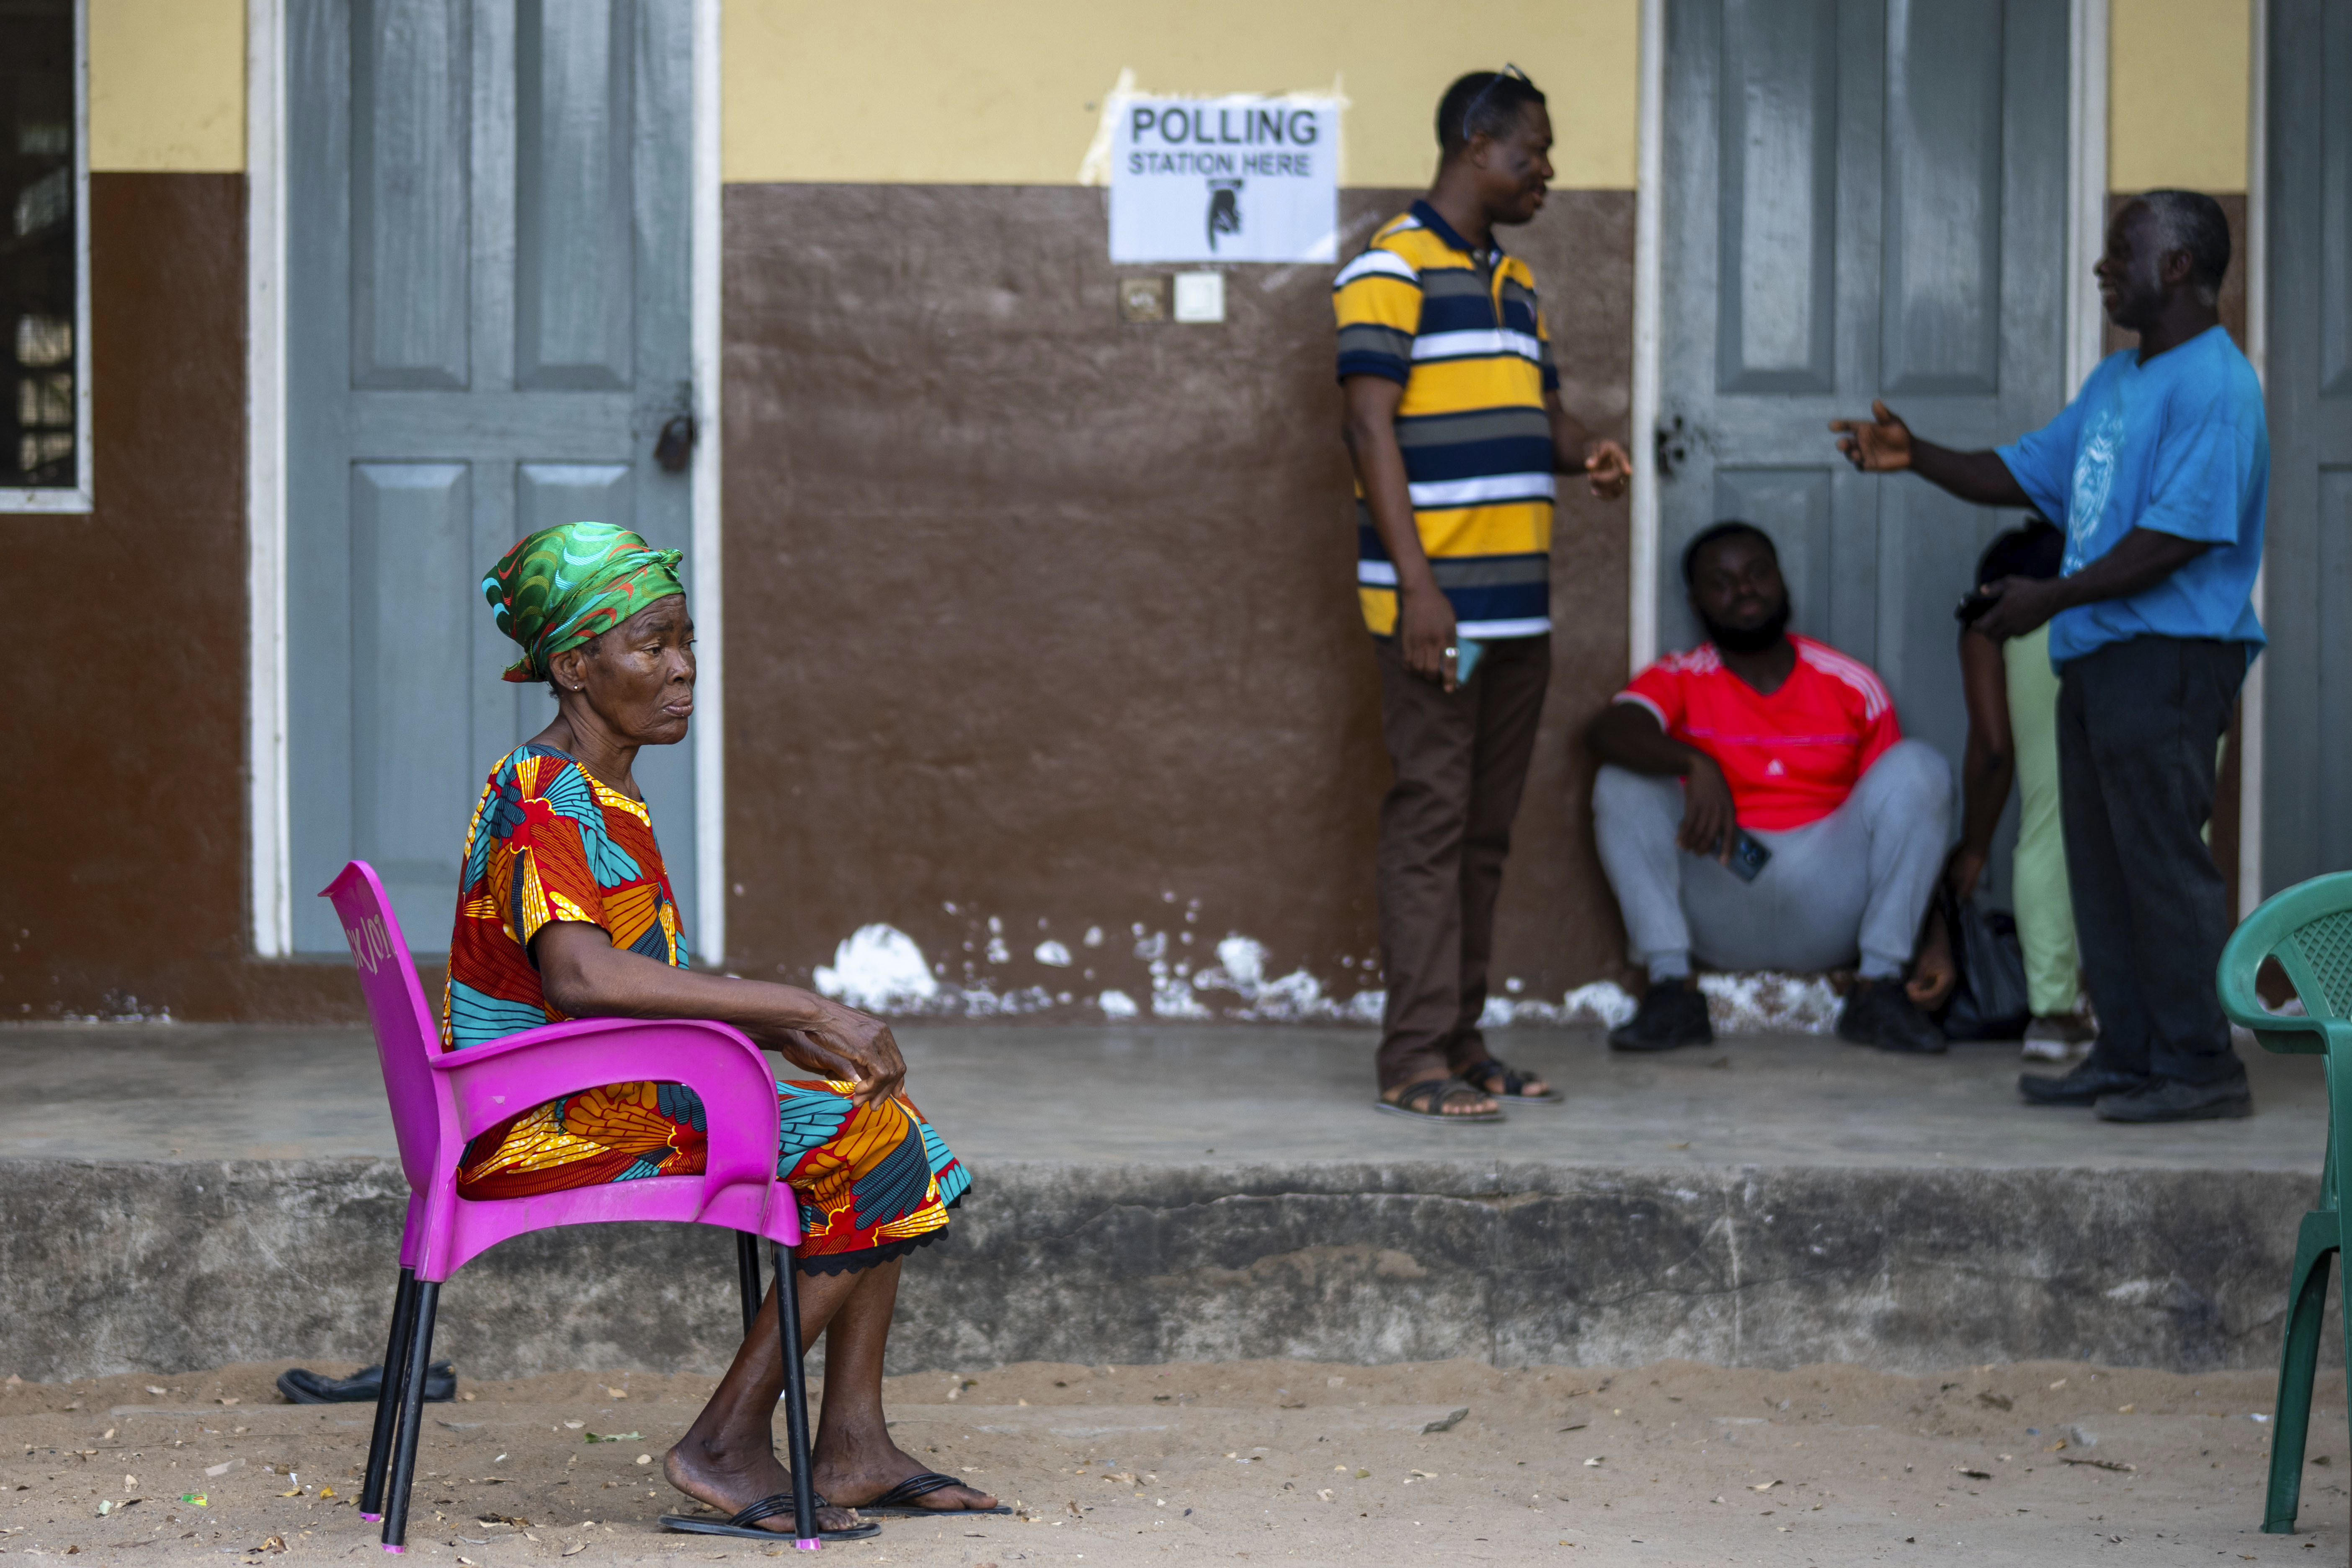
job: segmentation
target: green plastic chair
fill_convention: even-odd
[[[2263,1532],[2291,1533],[2296,1516],[2321,1329],[2332,1258],[2343,1247],[2338,1172],[2352,1169],[2352,871],[2316,878],[2274,895],[2241,923],[2226,945],[2216,974],[2220,999],[2231,1020],[2252,1032],[2267,1051],[2324,1056],[2330,1110],[2330,1125],[2317,1205],[2302,1218],[2292,1272],[2273,1427]],[[2308,1016],[2284,1016],[2267,1011],[2255,990],[2256,973],[2270,957],[2279,962]],[[2352,1313],[2347,1313],[2347,1363],[2352,1363]]]

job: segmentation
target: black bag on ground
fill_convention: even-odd
[[[378,1400],[383,1380],[383,1365],[379,1363],[366,1367],[348,1378],[340,1379],[302,1368],[291,1368],[278,1378],[277,1388],[292,1404],[373,1403]],[[456,1382],[451,1362],[438,1360],[428,1366],[423,1394],[424,1402],[452,1402],[456,1397]]]
[[[1973,900],[1957,900],[1947,886],[1938,889],[1938,902],[1949,936],[1958,981],[1939,1021],[1948,1038],[1958,1040],[2008,1040],[2020,1038],[2032,1016],[2021,943],[2013,918],[2004,910],[1979,909]]]

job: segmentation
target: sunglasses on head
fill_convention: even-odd
[[[1474,115],[1491,92],[1507,79],[1532,87],[1531,79],[1515,64],[1507,63],[1501,70],[1491,74],[1488,80],[1473,98],[1464,110],[1462,120],[1462,139],[1465,144],[1472,139],[1471,124]]]

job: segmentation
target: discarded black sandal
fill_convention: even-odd
[[[380,1398],[383,1372],[381,1364],[365,1367],[348,1378],[339,1379],[301,1368],[289,1369],[276,1380],[276,1387],[289,1402],[299,1405],[336,1403],[374,1403]],[[456,1381],[451,1362],[438,1361],[428,1366],[423,1398],[425,1402],[452,1402],[456,1396]]]
[[[921,1507],[915,1500],[945,1488],[968,1485],[959,1478],[927,1470],[908,1478],[869,1502],[858,1505],[858,1511],[887,1517],[956,1518],[1009,1514],[1013,1510],[1003,1505],[989,1509],[934,1510]]]
[[[794,1493],[787,1489],[763,1498],[725,1520],[702,1516],[663,1514],[658,1521],[665,1529],[676,1531],[770,1541],[793,1540],[792,1531],[777,1531],[758,1528],[759,1522],[772,1518],[791,1517],[795,1510]],[[879,1523],[866,1522],[841,1531],[820,1531],[818,1539],[824,1542],[839,1542],[871,1538],[880,1532]],[[833,1507],[820,1495],[814,1500],[816,1508]]]
[[[1382,1097],[1375,1100],[1374,1109],[1381,1112],[1414,1119],[1452,1123],[1490,1123],[1507,1120],[1501,1110],[1469,1113],[1446,1114],[1441,1108],[1448,1100],[1464,1095],[1481,1100],[1494,1098],[1461,1079],[1453,1078],[1423,1079],[1404,1088],[1393,1102]]]
[[[1491,1057],[1465,1069],[1460,1076],[1475,1087],[1481,1081],[1499,1079],[1503,1086],[1500,1090],[1486,1090],[1495,1097],[1510,1103],[1545,1104],[1565,1104],[1565,1096],[1556,1088],[1548,1088],[1538,1095],[1525,1092],[1526,1087],[1534,1079]]]

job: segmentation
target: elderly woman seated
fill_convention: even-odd
[[[891,1442],[879,1398],[884,1356],[902,1258],[944,1233],[971,1178],[904,1094],[905,1064],[887,1024],[797,987],[691,972],[650,811],[632,775],[638,749],[683,740],[695,705],[693,626],[675,568],[679,558],[620,528],[586,521],[538,531],[515,547],[483,583],[500,629],[523,649],[505,679],[550,683],[560,709],[554,721],[493,767],[468,830],[443,1013],[443,1047],[458,1050],[552,1021],[586,1016],[722,1019],[808,1073],[777,1084],[783,1131],[777,1174],[797,1192],[806,1239],[798,1255],[804,1345],[828,1335],[822,1411],[811,1464],[825,1531],[862,1532],[853,1510],[905,1515],[998,1511],[993,1498],[927,1468]],[[697,1096],[674,1082],[610,1084],[525,1110],[478,1136],[462,1156],[460,1195],[503,1198],[702,1169],[706,1118]],[[726,1533],[790,1532],[791,1479],[773,1453],[772,1423],[784,1379],[773,1289],[709,1403],[664,1461],[672,1486],[733,1518]]]

